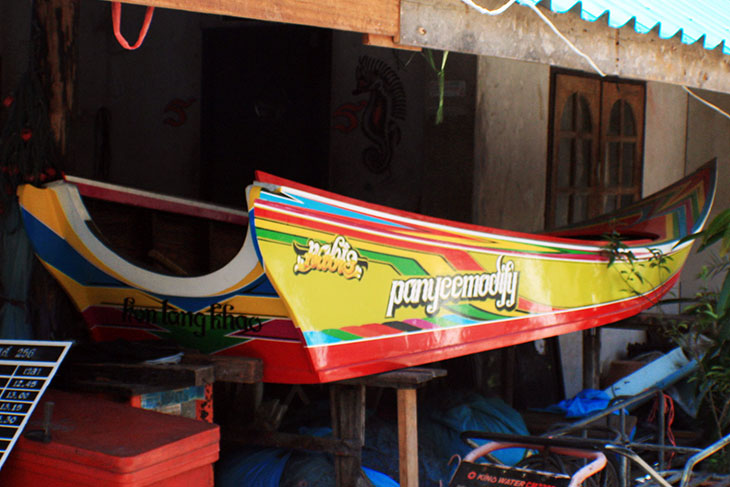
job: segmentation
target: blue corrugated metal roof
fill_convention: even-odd
[[[656,28],[659,36],[664,39],[674,37],[681,30],[681,42],[691,45],[704,37],[703,46],[707,49],[714,49],[724,42],[722,49],[725,54],[730,54],[730,0],[558,0],[542,1],[542,5],[547,6],[555,13],[565,13],[581,3],[581,18],[592,22],[607,14],[608,25],[619,29],[635,18],[635,30],[639,33],[645,34]],[[524,5],[541,3],[541,0],[516,0]]]

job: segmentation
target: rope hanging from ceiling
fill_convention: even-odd
[[[140,47],[144,40],[148,31],[152,18],[154,10],[154,7],[148,5],[145,15],[144,21],[139,33],[138,38],[135,44],[130,46],[130,45],[121,32],[120,28],[121,20],[121,2],[112,2],[112,19],[114,35],[121,46],[128,50],[134,50]]]

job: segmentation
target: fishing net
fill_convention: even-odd
[[[28,321],[27,300],[34,262],[32,248],[23,228],[16,192],[18,186],[25,183],[40,184],[56,179],[61,175],[57,168],[58,156],[46,109],[42,87],[36,75],[30,70],[23,77],[14,94],[5,97],[2,101],[3,109],[8,110],[7,120],[0,136],[0,233],[0,321],[0,339],[32,339],[32,328]]]

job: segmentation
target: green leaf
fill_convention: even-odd
[[[723,341],[727,341],[730,337],[730,315],[725,315],[720,319],[719,324],[720,326],[718,335],[719,339]]]
[[[730,272],[727,272],[720,292],[718,297],[717,306],[717,312],[721,315],[726,314],[730,303]]]
[[[730,225],[725,228],[725,231],[723,235],[721,250],[721,255],[726,255],[730,249]]]
[[[674,246],[675,247],[676,247],[686,242],[700,238],[704,238],[705,232],[703,231],[688,235],[680,239]]]
[[[730,209],[727,209],[715,216],[707,226],[702,239],[702,244],[698,250],[703,250],[716,242],[722,238],[726,238],[726,236],[727,232],[730,227]],[[727,246],[724,246],[724,250],[727,251]],[[730,235],[727,235],[727,238],[730,238]]]

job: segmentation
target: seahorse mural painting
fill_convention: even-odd
[[[361,124],[363,133],[374,145],[365,148],[362,152],[362,160],[366,167],[374,173],[381,173],[389,168],[393,155],[395,146],[400,142],[401,131],[397,121],[405,121],[406,111],[406,98],[403,86],[396,72],[383,61],[367,56],[361,56],[356,71],[356,87],[352,94],[369,94],[369,98],[361,116]]]

